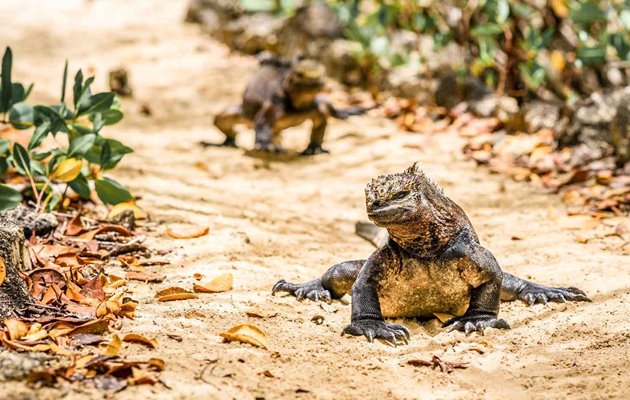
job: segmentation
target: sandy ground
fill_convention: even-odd
[[[213,113],[237,99],[256,63],[253,59],[234,54],[193,27],[182,24],[186,0],[82,1],[3,0],[0,6],[0,45],[14,48],[15,78],[37,82],[33,98],[46,102],[57,98],[64,59],[69,58],[72,71],[80,66],[96,75],[96,88],[105,89],[107,70],[120,65],[130,70],[135,99],[124,101],[125,120],[107,132],[136,149],[113,174],[143,198],[140,203],[160,224],[149,240],[155,248],[174,248],[173,264],[160,268],[169,278],[161,285],[130,284],[131,295],[140,302],[137,320],[125,322],[124,329],[157,337],[162,347],[152,351],[128,343],[123,353],[136,358],[161,357],[168,363],[162,378],[166,385],[131,387],[111,397],[123,399],[252,399],[467,398],[568,398],[581,399],[626,398],[630,397],[629,258],[620,254],[621,238],[607,235],[619,220],[593,221],[586,217],[567,217],[559,199],[489,174],[460,159],[458,139],[452,134],[424,136],[399,132],[392,123],[373,116],[332,123],[326,143],[332,154],[268,165],[233,149],[199,149],[197,141],[221,139],[211,123]],[[332,312],[314,303],[269,295],[272,284],[281,277],[294,281],[312,279],[340,260],[366,257],[373,248],[353,234],[354,222],[364,219],[363,187],[372,176],[404,169],[416,159],[468,213],[484,244],[491,249],[505,270],[548,284],[577,286],[589,292],[594,303],[525,306],[519,303],[504,304],[500,314],[513,325],[510,331],[488,331],[485,337],[440,332],[435,324],[404,321],[413,333],[410,345],[393,348],[339,335],[351,315],[349,307],[335,301]],[[220,271],[233,271],[236,285],[232,291],[181,302],[155,303],[153,293],[165,285],[191,286],[196,271],[210,276]],[[0,384],[0,398],[101,398],[107,395],[84,389],[47,389],[35,391],[17,382]],[[236,343],[224,344],[216,334],[238,323],[254,323],[268,333],[270,351]],[[208,225],[211,235],[194,240],[174,241],[164,236],[164,227],[176,224]],[[432,369],[404,364],[414,358],[430,359],[433,354],[448,361],[469,362],[469,368],[448,375]],[[307,142],[306,126],[285,133],[286,146],[300,150]],[[242,146],[252,146],[252,133],[240,135]],[[247,309],[257,309],[265,318],[247,317]],[[484,354],[465,350],[471,344],[486,350]],[[316,314],[326,318],[320,326],[310,321]],[[145,117],[139,109],[148,104],[153,114]],[[181,335],[182,343],[169,339],[168,334]],[[591,239],[586,244],[578,243],[576,235]]]

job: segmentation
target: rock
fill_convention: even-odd
[[[427,104],[431,102],[432,98],[432,80],[422,77],[422,68],[418,65],[402,65],[391,70],[384,76],[382,85],[384,90],[390,91],[394,96],[406,98],[415,100],[419,104]]]
[[[52,232],[58,226],[58,222],[56,218],[53,214],[45,213],[37,213],[33,210],[24,206],[18,206],[17,208],[0,213],[0,217],[4,220],[10,221],[20,226],[23,230],[26,238],[30,238],[34,232],[38,236],[45,236]]]
[[[457,74],[450,69],[449,69],[438,75],[436,86],[434,93],[434,98],[435,102],[438,106],[447,108],[449,109],[454,107],[464,100],[463,91],[458,82]]]
[[[43,367],[49,358],[49,356],[43,353],[19,353],[12,351],[2,351],[0,354],[0,381],[23,380],[32,372]]]
[[[284,20],[276,33],[278,40],[277,50],[279,54],[290,56],[299,55],[317,59],[321,58],[323,50],[330,45],[333,40],[342,38],[343,27],[334,11],[323,1],[316,1],[298,8],[293,16]]]
[[[558,124],[559,124],[561,117],[561,108],[557,105],[542,101],[532,101],[524,104],[520,111],[524,125],[522,130],[529,133],[533,133],[539,131],[540,129],[547,128],[557,131],[559,130]]]
[[[4,276],[0,286],[0,319],[19,316],[25,312],[29,303],[34,301],[29,292],[25,280],[19,275],[18,271],[25,271],[31,268],[29,255],[24,243],[25,239],[23,229],[11,220],[3,216],[0,220],[0,258],[4,265]]]
[[[135,214],[133,210],[128,209],[114,215],[113,217],[109,218],[109,222],[121,225],[132,231],[135,230],[136,224]]]
[[[630,160],[630,86],[609,92],[596,92],[587,98],[577,103],[574,107],[566,130],[559,132],[558,141],[561,146],[581,145],[576,152],[576,157],[581,157],[585,159],[594,159],[611,153],[615,155],[618,164],[622,165]]]
[[[519,109],[517,100],[511,97],[505,96],[498,96],[494,94],[489,94],[478,100],[473,100],[469,101],[469,109],[478,116],[486,118],[491,117],[497,117],[500,121],[505,122],[513,118],[518,113]]]
[[[278,38],[277,33],[282,25],[282,20],[279,19],[268,13],[257,13],[240,16],[241,17],[223,24],[214,35],[220,35],[220,39],[232,48],[248,54],[255,54],[264,51],[270,51],[275,52]]]
[[[129,83],[129,75],[126,69],[122,68],[117,68],[109,72],[109,80],[110,90],[120,95],[121,96],[128,97],[132,96],[132,89]]]
[[[186,14],[185,21],[188,22],[198,23],[207,28],[213,30],[217,28],[219,23],[238,18],[240,16],[244,14],[244,11],[240,5],[240,0],[192,0]]]
[[[364,82],[364,76],[360,65],[354,55],[362,50],[361,45],[357,42],[341,39],[336,39],[331,42],[322,51],[319,58],[326,68],[327,74],[345,84],[352,85],[359,85]]]

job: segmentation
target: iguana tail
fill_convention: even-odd
[[[386,229],[377,227],[377,226],[370,222],[357,222],[355,225],[355,233],[360,237],[372,243],[375,247],[379,248],[383,246],[388,242],[389,238],[388,233]]]
[[[332,104],[327,104],[331,116],[337,119],[342,119],[342,120],[346,119],[351,116],[364,115],[368,111],[373,109],[377,107],[376,105],[369,107],[351,107],[340,109],[335,108]]]

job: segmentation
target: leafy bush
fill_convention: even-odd
[[[361,43],[365,52],[358,57],[377,57],[394,65],[420,61],[430,55],[420,55],[416,61],[407,54],[392,54],[388,48],[391,30],[404,29],[432,36],[436,49],[452,41],[464,47],[468,58],[463,65],[467,73],[480,77],[499,92],[521,97],[531,93],[556,97],[568,101],[575,99],[580,91],[577,81],[588,71],[595,72],[598,78],[602,78],[601,66],[608,61],[630,61],[630,0],[597,1],[593,0],[480,0],[472,2],[453,0],[392,0],[379,2],[355,0],[332,0],[332,4],[346,28],[346,36]]]
[[[116,140],[103,137],[100,133],[104,127],[119,122],[123,117],[119,102],[114,93],[108,92],[92,94],[90,87],[93,82],[93,76],[85,79],[81,70],[76,73],[72,90],[72,100],[68,106],[66,92],[68,69],[66,64],[63,73],[60,102],[52,105],[34,105],[26,102],[33,85],[26,87],[21,83],[12,82],[12,51],[7,47],[2,60],[0,87],[0,127],[10,125],[19,130],[29,131],[30,139],[27,147],[0,137],[0,178],[5,183],[8,179],[27,182],[26,187],[20,191],[6,184],[0,184],[0,210],[11,209],[20,204],[25,196],[33,201],[38,209],[52,210],[59,206],[70,188],[83,199],[90,199],[93,185],[99,198],[106,204],[115,204],[133,199],[131,193],[121,184],[109,178],[102,176],[103,172],[114,168],[126,154],[133,150]],[[55,146],[46,148],[43,141],[50,136],[54,138]],[[60,138],[60,132],[67,140]]]

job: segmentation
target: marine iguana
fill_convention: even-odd
[[[236,147],[236,125],[243,124],[255,127],[255,150],[270,152],[283,152],[280,133],[285,129],[298,125],[307,120],[313,122],[309,146],[300,154],[305,155],[314,155],[327,152],[322,147],[328,117],[345,119],[350,116],[363,114],[371,108],[357,107],[337,109],[321,95],[324,84],[323,79],[324,69],[322,65],[307,59],[287,59],[265,54],[259,57],[260,69],[254,74],[244,92],[242,104],[229,107],[215,117],[214,124],[227,137],[222,144],[202,142],[204,146],[221,146]]]
[[[530,304],[551,302],[578,301],[590,301],[583,291],[574,287],[549,287],[522,279],[502,271],[492,253],[481,245],[476,233],[464,211],[424,174],[416,163],[404,172],[380,176],[367,185],[365,192],[368,218],[378,226],[387,229],[388,236],[379,248],[366,260],[347,261],[333,266],[320,278],[299,285],[281,280],[274,285],[271,293],[286,292],[300,299],[329,301],[352,293],[352,311],[351,322],[341,333],[359,336],[364,335],[371,342],[376,338],[395,344],[408,342],[409,332],[406,326],[385,322],[383,318],[433,318],[435,312],[453,315],[444,325],[467,334],[475,331],[482,335],[485,328],[509,329],[509,324],[498,316],[500,302],[518,299]],[[378,233],[372,231],[371,238],[375,239]]]

